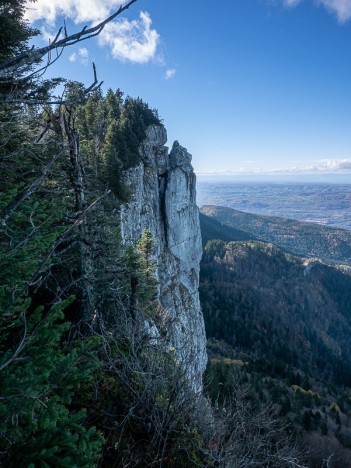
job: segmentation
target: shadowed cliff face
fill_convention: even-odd
[[[139,239],[144,229],[150,230],[156,241],[155,258],[157,265],[156,275],[159,283],[158,290],[160,304],[164,308],[167,321],[165,325],[167,346],[175,348],[176,355],[186,371],[194,389],[198,391],[202,386],[202,377],[207,361],[205,331],[198,293],[199,279],[199,269],[202,251],[198,209],[196,205],[196,181],[191,162],[191,155],[176,141],[170,153],[165,145],[167,138],[166,129],[161,126],[148,127],[146,138],[140,148],[142,163],[126,172],[125,179],[133,195],[132,200],[121,212],[121,222],[122,236],[125,242],[134,242]]]

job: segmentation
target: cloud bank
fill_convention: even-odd
[[[344,159],[342,160],[326,160],[321,163],[323,163],[321,167],[322,169],[327,170],[342,171],[347,170],[351,170],[351,159]]]
[[[100,46],[109,46],[112,57],[124,61],[128,61],[136,63],[145,63],[149,61],[157,59],[157,53],[160,37],[157,31],[151,27],[152,21],[147,12],[140,12],[139,19],[130,21],[124,18],[119,18],[113,22],[107,24],[102,32],[98,37],[98,42]],[[38,21],[42,21],[49,28],[53,29],[57,20],[62,18],[69,18],[76,24],[86,23],[95,24],[108,17],[122,5],[126,3],[126,0],[38,0],[34,3],[28,1],[26,17],[32,23]],[[72,53],[69,60],[74,61],[77,57],[74,58]],[[50,37],[50,33],[46,33],[46,38]]]
[[[331,159],[329,160],[320,160],[317,164],[308,166],[302,166],[298,167],[296,166],[285,168],[273,168],[269,169],[259,168],[251,169],[243,168],[239,168],[236,170],[230,170],[196,171],[197,175],[203,175],[201,176],[210,175],[252,175],[297,174],[307,174],[311,175],[316,174],[351,174],[351,159],[344,159],[340,160],[336,159]]]
[[[339,21],[339,22],[343,23],[351,19],[351,0],[312,0],[314,4],[323,6],[330,12],[336,15]],[[306,0],[282,0],[285,6],[291,8],[296,6]]]

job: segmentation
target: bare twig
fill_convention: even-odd
[[[40,48],[33,48],[28,51],[10,59],[0,63],[0,78],[2,78],[20,71],[23,73],[31,69],[32,66],[40,61],[43,57],[51,52],[51,51],[65,48],[95,36],[99,35],[106,25],[132,6],[137,0],[130,0],[125,6],[121,6],[118,10],[106,19],[95,26],[89,28],[86,26],[79,32],[68,36],[66,32],[64,39],[59,39],[62,28],[60,29],[52,43],[47,46]]]

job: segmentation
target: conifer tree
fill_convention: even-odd
[[[0,5],[0,62],[10,58],[23,52],[28,49],[28,43],[29,39],[39,34],[39,31],[30,27],[24,18],[26,4],[26,0],[3,0]],[[7,94],[13,90],[15,83],[12,79],[8,79],[0,78],[0,100],[2,100]]]
[[[26,0],[2,0],[0,7],[0,61],[4,60],[20,53],[26,50],[28,41],[31,37],[38,35],[39,31],[30,27],[24,18],[26,4]]]
[[[10,319],[3,318],[1,322],[0,347],[0,393],[1,397],[0,414],[0,461],[6,466],[53,466],[68,468],[74,466],[93,467],[100,456],[103,437],[92,427],[88,429],[84,423],[85,411],[74,404],[74,396],[81,386],[90,380],[98,364],[91,351],[98,344],[92,339],[77,342],[73,348],[64,342],[64,335],[70,326],[68,322],[63,322],[63,309],[68,305],[69,301],[57,304],[43,316],[43,308],[39,307],[28,316],[30,301],[27,300],[17,305]],[[22,339],[16,350],[8,349],[14,338],[22,335]]]

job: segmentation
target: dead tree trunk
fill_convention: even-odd
[[[86,199],[84,173],[84,166],[81,155],[79,144],[79,133],[75,127],[74,116],[75,108],[72,106],[62,111],[62,127],[63,140],[68,150],[69,158],[65,167],[67,173],[69,178],[71,187],[74,192],[75,201],[74,210],[74,219],[77,226],[77,235],[76,242],[78,246],[79,270],[80,277],[78,281],[81,298],[81,318],[85,322],[94,320],[95,310],[94,275],[93,254],[93,246],[89,239],[88,216],[83,215],[86,208]]]

